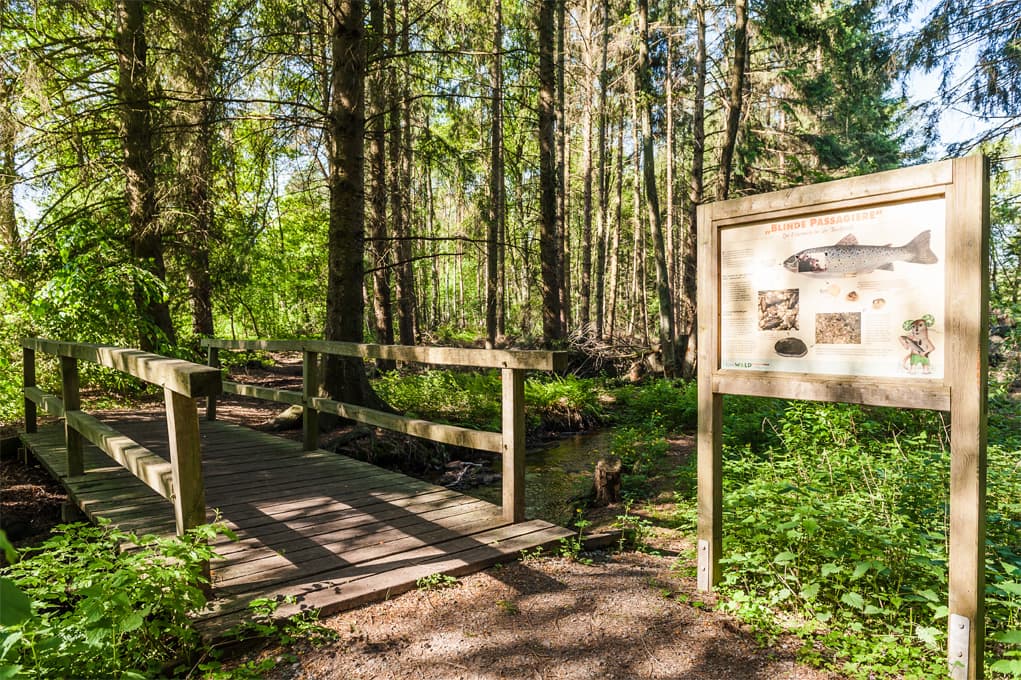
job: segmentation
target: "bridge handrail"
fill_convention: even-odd
[[[494,350],[430,346],[388,345],[307,339],[303,340],[275,340],[249,339],[233,340],[206,338],[201,340],[202,346],[213,349],[315,352],[341,356],[423,363],[437,365],[505,369],[535,370],[558,372],[565,370],[567,365],[567,353],[562,351],[526,350]]]
[[[65,420],[65,431],[67,475],[73,477],[85,475],[82,439],[87,439],[159,494],[173,503],[178,535],[205,522],[204,487],[196,397],[212,397],[222,391],[222,378],[219,369],[129,348],[49,340],[41,338],[23,338],[25,426],[27,433],[37,432],[37,408]],[[122,372],[164,389],[170,458],[169,462],[95,418],[81,411],[78,361],[87,361]],[[36,384],[36,353],[52,354],[60,358],[61,396],[44,393]]]
[[[498,453],[502,455],[503,515],[508,522],[524,521],[524,474],[525,444],[524,409],[524,375],[527,370],[563,371],[567,363],[567,353],[551,351],[462,349],[445,347],[384,345],[316,340],[240,340],[202,339],[202,345],[208,349],[209,366],[219,366],[219,350],[299,351],[303,353],[303,387],[301,392],[266,388],[228,381],[223,382],[224,392],[248,396],[276,402],[303,406],[304,447],[313,451],[318,445],[318,416],[320,412],[332,413],[348,419],[438,442]],[[417,419],[323,398],[318,395],[318,354],[329,354],[366,359],[381,359],[442,365],[500,369],[502,374],[502,409],[501,432],[494,433]],[[214,421],[216,412],[215,396],[210,396],[207,405],[207,418]]]

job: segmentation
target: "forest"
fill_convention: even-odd
[[[202,362],[201,338],[311,338],[387,344],[569,349],[612,373],[647,355],[660,382],[620,388],[615,449],[629,465],[634,497],[658,464],[665,437],[694,425],[696,209],[706,203],[977,153],[987,154],[991,167],[990,326],[997,335],[992,358],[1016,356],[1021,303],[1021,54],[1017,34],[1021,0],[454,0],[0,0],[0,425],[15,426],[22,417],[20,338],[30,336],[126,346]],[[804,634],[832,650],[811,659],[861,678],[879,666],[912,678],[945,666],[945,576],[939,567],[946,470],[924,461],[946,461],[945,423],[936,415],[747,401],[727,423],[728,513],[745,512],[761,529],[746,527],[729,543],[735,574],[725,586],[731,609],[773,635],[778,627],[766,609],[799,605],[816,627]],[[990,581],[998,583],[987,656],[1004,673],[1021,676],[1021,569],[1016,492],[1018,366],[993,378],[991,490]],[[771,502],[782,483],[818,490],[843,479],[807,468],[806,450],[847,471],[909,458],[923,471],[861,482],[873,495],[856,496],[845,489],[802,502],[807,519],[766,536],[782,513]],[[326,371],[326,391],[356,403],[382,399],[401,411],[439,406],[457,375],[432,392],[389,374],[368,391],[364,380],[344,380],[342,365]],[[880,534],[865,537],[841,522],[875,504]],[[693,499],[681,480],[672,527],[688,527]],[[839,542],[844,560],[805,539],[819,534]],[[592,422],[612,420],[588,394]],[[868,550],[871,541],[895,556],[883,562]],[[559,389],[583,385],[570,375]],[[804,582],[789,580],[800,564]]]
[[[17,367],[17,337],[35,335],[184,352],[204,336],[338,338],[407,344],[485,339],[491,344],[548,345],[593,337],[661,347],[668,375],[691,375],[694,289],[694,208],[701,203],[908,165],[982,147],[995,161],[993,291],[997,309],[1018,305],[1015,145],[1019,89],[1009,3],[904,2],[892,8],[870,1],[605,2],[471,3],[357,2],[7,2],[2,9],[3,74],[0,197],[4,377]],[[939,145],[938,121],[964,109],[988,121],[976,134]],[[906,78],[929,72],[928,99],[910,101]],[[957,67],[960,53],[974,54],[974,66]],[[16,387],[2,379],[7,404]],[[914,31],[899,19],[917,15]]]

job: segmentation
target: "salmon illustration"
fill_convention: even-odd
[[[903,262],[921,264],[933,264],[939,261],[930,246],[931,230],[924,230],[904,246],[896,247],[889,245],[860,245],[853,234],[849,234],[833,245],[806,249],[789,257],[783,262],[783,266],[793,272],[814,276],[833,276],[869,273],[878,269],[892,271],[894,262]]]

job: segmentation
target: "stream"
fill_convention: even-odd
[[[609,452],[612,441],[612,431],[608,429],[595,432],[570,435],[540,449],[526,452],[526,474],[525,489],[526,517],[542,519],[563,526],[570,526],[572,518],[572,499],[587,492],[592,483],[594,467],[600,456]],[[465,489],[464,493],[499,505],[502,501],[502,484],[498,481],[491,484]],[[491,467],[484,468],[484,472],[500,474],[500,459],[496,458]]]

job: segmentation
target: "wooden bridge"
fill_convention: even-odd
[[[219,538],[210,571],[214,599],[200,617],[206,633],[217,635],[245,618],[249,601],[270,596],[284,601],[276,615],[284,617],[308,608],[328,614],[413,588],[418,579],[437,573],[460,575],[517,558],[521,551],[555,544],[571,533],[548,522],[524,519],[523,371],[559,369],[562,355],[545,352],[508,352],[366,345],[345,343],[264,341],[206,341],[214,366],[220,349],[301,350],[305,358],[303,392],[272,390],[223,381],[219,369],[128,349],[24,339],[26,431],[21,438],[42,464],[65,486],[74,502],[92,519],[105,518],[120,528],[138,534],[172,535],[217,518],[237,534],[237,541]],[[494,366],[503,369],[503,432],[487,433],[400,416],[315,397],[316,367],[321,353],[457,365]],[[322,411],[435,440],[499,452],[503,455],[504,483],[503,507],[317,448],[317,414]],[[118,370],[164,387],[166,408],[136,413],[112,412],[89,415],[80,410],[78,363],[80,359]],[[223,391],[304,405],[304,444],[215,420],[215,399]],[[36,352],[57,355],[61,366],[61,396],[45,393],[36,386]],[[39,409],[62,420],[39,426],[36,418]],[[196,398],[206,397],[206,419],[199,420]]]

